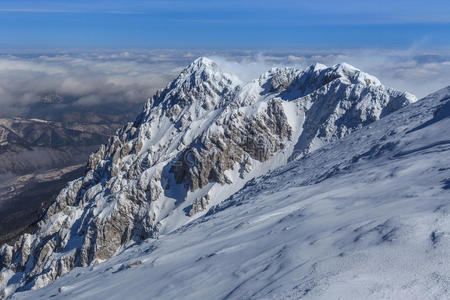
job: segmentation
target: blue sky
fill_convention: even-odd
[[[423,1],[413,0],[332,1],[328,0],[314,1],[298,1],[282,0],[274,1],[228,0],[153,1],[55,0],[26,1],[18,0],[0,0],[0,48],[168,48],[191,49],[292,49],[396,48],[450,49],[450,0]]]

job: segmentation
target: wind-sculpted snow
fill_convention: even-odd
[[[289,68],[271,70],[252,82],[243,84],[237,77],[222,72],[214,62],[202,57],[187,67],[172,83],[148,100],[143,111],[134,122],[127,125],[89,158],[87,175],[70,183],[64,188],[41,221],[35,234],[25,235],[14,245],[0,248],[0,291],[5,295],[24,290],[42,287],[76,267],[92,265],[110,258],[125,249],[127,245],[170,232],[204,215],[209,209],[235,193],[251,180],[285,164],[290,159],[301,157],[362,127],[385,116],[415,100],[412,95],[384,87],[377,79],[346,64],[337,65],[330,68],[318,64],[303,71]]]

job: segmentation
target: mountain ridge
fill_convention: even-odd
[[[0,249],[0,274],[5,278],[13,271],[18,279],[15,284],[1,285],[5,295],[15,291],[42,287],[78,266],[85,266],[106,260],[121,251],[128,244],[170,232],[205,214],[207,210],[238,191],[248,181],[284,164],[290,159],[300,158],[315,150],[387,115],[416,100],[414,96],[384,87],[377,79],[346,64],[337,65],[329,68],[318,64],[303,71],[290,68],[272,70],[245,85],[235,76],[221,72],[217,64],[206,58],[199,58],[183,70],[175,80],[148,100],[143,110],[134,123],[129,123],[96,152],[91,155],[85,176],[68,184],[50,207],[35,234],[25,235],[13,246],[5,246]]]
[[[137,299],[157,298],[210,299],[335,299],[448,299],[449,247],[449,190],[450,166],[449,162],[450,86],[397,111],[359,130],[249,182],[241,190],[211,209],[206,214],[172,232],[130,247],[104,263],[84,268],[77,268],[62,278],[39,290],[15,294],[13,299],[30,299],[56,297],[67,297],[73,299],[123,299],[131,296]]]

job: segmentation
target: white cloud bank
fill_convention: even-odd
[[[26,113],[30,104],[40,101],[44,96],[56,94],[74,100],[76,105],[83,106],[126,102],[137,103],[142,102],[159,88],[163,86],[178,73],[180,65],[184,64],[191,59],[167,59],[165,55],[159,53],[145,54],[122,52],[105,54],[97,53],[65,54],[27,54],[5,55],[0,56],[0,116],[14,116]]]
[[[223,71],[236,74],[244,81],[249,81],[274,66],[295,66],[302,69],[316,62],[331,65],[342,62],[347,62],[364,71],[376,76],[386,85],[413,93],[420,98],[437,89],[450,85],[450,54],[442,52],[398,51],[278,51],[270,51],[261,53],[252,51],[201,51],[189,52],[178,50],[161,50],[143,51],[123,51],[59,52],[42,54],[32,53],[0,54],[0,117],[9,116],[20,116],[25,113],[31,104],[37,102],[45,95],[56,94],[73,99],[75,105],[84,106],[129,103],[141,103],[158,89],[163,87],[178,74],[181,69],[196,57],[204,55],[212,58],[220,65]]]

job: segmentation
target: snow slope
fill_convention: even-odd
[[[39,290],[15,294],[13,299],[37,299],[55,297],[59,299],[346,299],[445,299],[450,297],[450,161],[450,87],[427,97],[310,154],[249,183],[237,193],[213,208],[205,215],[174,231],[130,247],[120,254],[104,263],[84,268],[76,268],[64,277]]]
[[[414,96],[384,86],[375,78],[347,64],[328,67],[318,64],[303,70],[290,68],[272,69],[249,83],[243,83],[235,76],[222,72],[217,64],[206,58],[199,58],[184,69],[176,79],[150,99],[134,123],[129,123],[90,157],[85,176],[70,183],[61,192],[40,222],[36,233],[23,235],[15,244],[0,248],[0,294],[9,295],[17,291],[39,288],[66,274],[75,267],[89,266],[106,260],[121,252],[130,244],[167,234],[205,215],[209,209],[235,193],[251,180],[286,164],[289,159],[299,158],[364,126],[382,118],[414,101]]]

